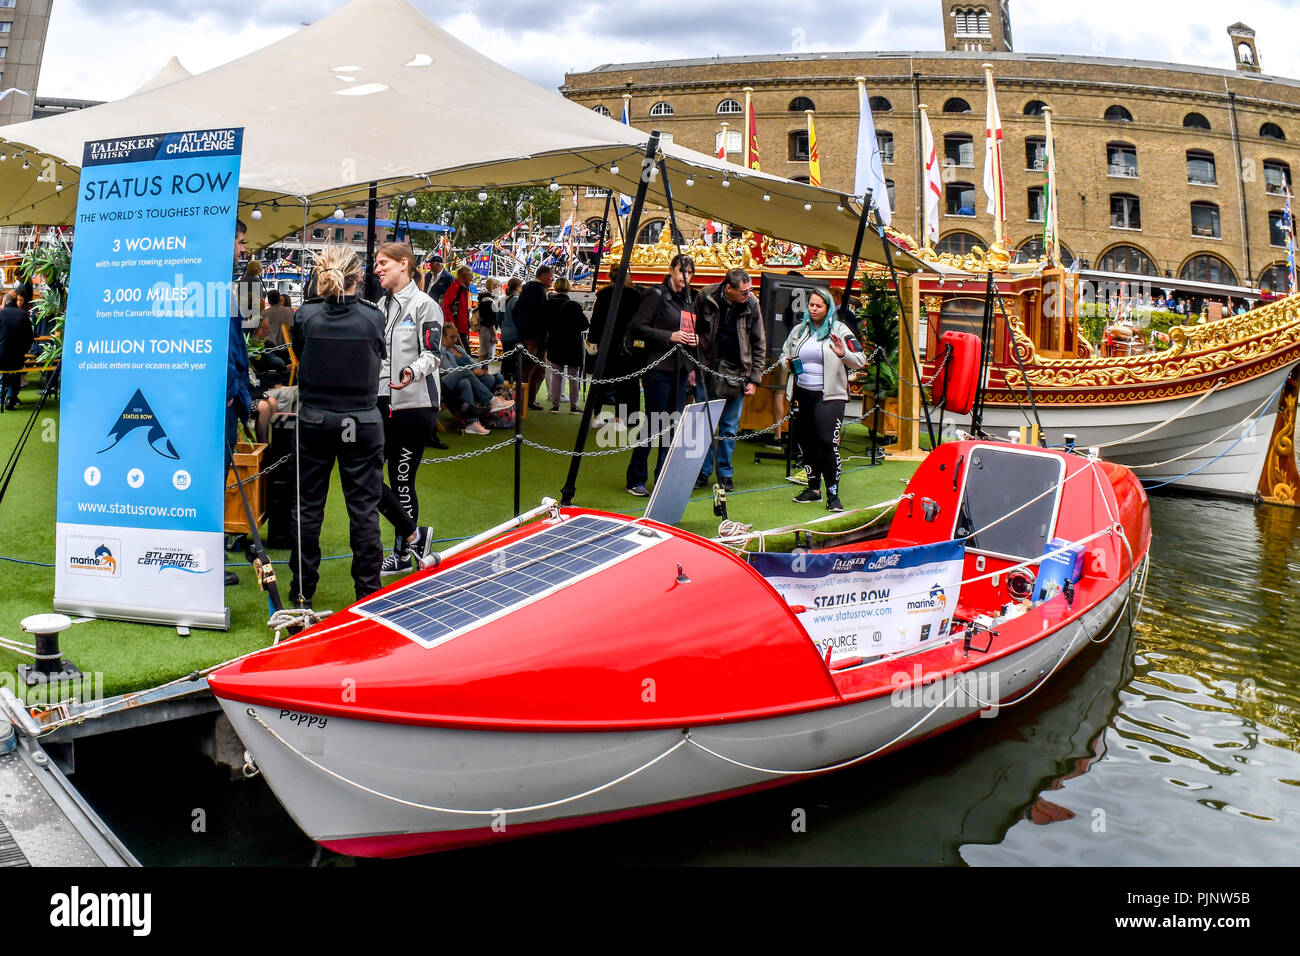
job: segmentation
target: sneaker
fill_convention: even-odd
[[[559,405],[554,405],[549,408],[549,412],[554,414],[559,412]]]
[[[489,411],[493,413],[501,411],[513,407],[514,402],[501,396],[495,396],[492,400],[489,406]]]
[[[630,494],[637,497],[648,497],[650,493],[644,484],[639,484],[625,489]]]
[[[231,571],[226,571],[224,577],[224,582],[225,586],[233,586],[238,585],[239,579],[237,575]]]
[[[383,577],[391,576],[409,571],[412,567],[412,553],[409,549],[400,551],[394,550],[387,555],[382,563],[380,572]]]
[[[570,413],[577,415],[582,414],[582,409],[576,406],[571,406]]]
[[[828,512],[842,512],[844,509],[837,495],[832,494],[827,497],[826,507]]]
[[[706,475],[700,475],[695,482],[695,489],[703,489],[709,486],[710,482],[710,476]]]
[[[820,491],[811,488],[807,488],[791,500],[797,503],[810,503],[822,501],[822,496]]]
[[[463,429],[462,434],[477,435],[485,436],[490,434],[490,430],[477,421],[472,421]]]
[[[541,411],[544,407],[539,404],[534,402],[529,402],[528,406],[527,406],[529,410]]]
[[[419,526],[417,530],[417,539],[410,544],[413,566],[416,570],[420,569],[423,558],[427,557],[430,551],[433,531],[433,526]]]
[[[797,484],[807,485],[809,480],[808,469],[805,465],[792,470],[790,475],[786,477],[786,481]]]
[[[734,491],[734,483],[732,477],[728,476],[720,477],[720,483],[723,490],[727,492],[731,492]]]

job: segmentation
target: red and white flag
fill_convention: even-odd
[[[921,112],[922,156],[924,165],[923,184],[924,206],[924,222],[923,237],[929,244],[938,244],[940,233],[940,213],[943,191],[940,166],[930,125],[926,114],[923,108]]]
[[[1005,201],[1002,153],[1003,130],[997,104],[991,66],[985,64],[987,94],[986,133],[986,150],[983,188],[988,200],[986,211],[994,217],[995,242],[1000,245],[1003,241],[1003,225],[1005,221]]]

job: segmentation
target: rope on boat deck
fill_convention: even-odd
[[[1176,421],[1192,411],[1212,395],[1222,386],[1226,384],[1226,379],[1221,377],[1214,382],[1211,388],[1190,405],[1172,416],[1139,433],[1093,446],[1099,449],[1107,448],[1137,440],[1155,432]]]

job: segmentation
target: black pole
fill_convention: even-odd
[[[858,327],[851,305],[851,298],[860,257],[860,253],[865,234],[872,198],[872,190],[868,189],[863,199],[859,222],[840,309],[840,320],[857,335]]]
[[[1014,337],[1014,331],[1012,327],[1001,296],[995,284],[995,291],[999,308],[1006,325],[1010,348],[1020,370],[1026,389],[1031,411],[1038,429],[1040,446],[1046,447],[1046,436],[1037,410],[1031,383],[1023,362],[1017,352]]]
[[[871,446],[869,466],[873,466],[877,464],[878,435],[880,431],[881,399],[881,366],[883,359],[883,350],[879,343],[875,343],[875,385],[871,432]]]
[[[226,462],[235,480],[250,531],[251,541],[247,554],[258,575],[259,586],[268,593],[273,612],[283,610],[284,607],[274,573],[274,567],[266,552],[254,514],[243,486],[245,481],[239,475],[233,456],[233,449],[227,441],[225,445]],[[301,529],[299,528],[299,542],[301,539]]]
[[[523,403],[523,353],[522,345],[517,343],[514,347],[515,355],[515,389],[514,456],[514,511],[516,518],[521,512],[521,456],[523,441],[522,431]]]
[[[975,402],[972,409],[971,424],[971,433],[976,436],[983,435],[982,422],[985,394],[985,385],[992,348],[990,333],[992,326],[993,304],[993,283],[991,268],[986,275],[985,306],[981,329],[981,349]]]
[[[593,272],[592,282],[590,291],[595,292],[598,282],[598,273],[602,262],[605,242],[607,238],[609,213],[612,197],[612,187],[607,195],[602,220],[602,229],[598,240],[596,257]]]
[[[372,278],[374,273],[376,237],[377,199],[377,182],[372,182],[369,187],[367,210],[368,224],[365,275],[365,289],[368,298],[374,299],[378,297],[373,288]]]
[[[924,385],[917,352],[918,346],[910,330],[908,337],[910,354],[932,450],[938,446],[928,402],[925,396]],[[901,289],[892,256],[892,245],[882,225],[877,228],[899,306],[900,346],[902,341],[901,326],[907,315],[901,296]]]
[[[593,372],[593,383],[599,383],[603,378],[613,338],[613,330],[617,320],[626,276],[630,268],[633,243],[625,241],[618,273],[613,278],[614,290],[609,307]],[[651,131],[645,150],[638,186],[625,235],[635,236],[643,209],[650,179],[648,173],[659,149],[660,131]],[[588,399],[585,404],[565,485],[562,490],[562,505],[572,505],[584,448],[596,404]]]

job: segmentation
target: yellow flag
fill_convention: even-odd
[[[812,110],[806,110],[808,127],[809,173],[810,185],[821,186],[822,182],[819,157]]]

